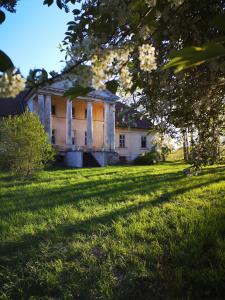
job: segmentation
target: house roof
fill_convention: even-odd
[[[59,78],[50,84],[39,88],[40,91],[52,92],[58,93],[59,95],[63,95],[65,92],[66,91],[74,86],[74,82],[62,77],[63,78]],[[86,95],[81,97],[76,97],[79,99],[96,99],[108,101],[113,102],[119,100],[119,97],[107,90],[93,90]]]
[[[143,129],[148,130],[152,128],[152,125],[150,121],[145,118],[142,118],[142,116],[140,112],[139,112],[135,109],[123,103],[119,102],[117,102],[115,106],[116,110],[116,127],[127,128],[127,127],[135,129]]]
[[[24,110],[26,106],[26,104],[24,100],[24,97],[27,91],[23,91],[23,92],[19,94],[16,98],[0,98],[0,117],[5,117],[11,115],[16,115],[21,114]]]
[[[89,92],[87,95],[87,97],[89,97],[102,100],[115,101],[119,100],[120,98],[111,92],[107,90],[96,90]]]

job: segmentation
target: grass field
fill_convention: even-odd
[[[0,174],[0,231],[1,235],[0,256],[0,299],[154,299],[224,299],[225,287],[225,166],[216,166],[207,168],[198,177],[185,177],[182,171],[185,167],[180,161],[150,166],[135,166],[112,167],[76,170],[71,169],[43,171],[35,180],[19,180],[11,178],[9,174]]]

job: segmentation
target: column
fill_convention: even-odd
[[[115,151],[115,104],[110,104],[109,109],[109,132],[108,130],[110,145],[110,149],[111,151]]]
[[[29,99],[27,103],[28,105],[29,111],[34,113],[34,101],[32,97],[31,99]]]
[[[48,134],[50,142],[51,142],[52,130],[52,124],[51,107],[51,96],[47,95],[45,99],[45,127],[46,131]]]
[[[110,141],[108,131],[109,133],[109,103],[105,102],[104,105],[104,148],[105,150],[109,150],[110,146]]]
[[[67,146],[72,146],[72,101],[68,99],[67,98],[66,107],[66,142]]]
[[[40,120],[40,121],[43,126],[45,122],[44,107],[44,95],[40,95],[39,93],[38,98],[38,113]]]
[[[87,147],[88,149],[92,149],[93,145],[93,113],[92,102],[87,102]]]

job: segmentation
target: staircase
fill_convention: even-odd
[[[93,155],[89,152],[84,152],[83,155],[83,167],[100,167],[100,165]]]

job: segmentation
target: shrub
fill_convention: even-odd
[[[45,132],[43,127],[40,122],[38,117],[29,112],[26,112],[21,115],[13,117],[5,118],[1,121],[0,128],[0,164],[1,168],[5,168],[17,175],[27,176],[42,169],[46,163],[54,157],[54,152],[52,147],[48,140],[48,136]]]
[[[154,164],[161,160],[161,156],[159,151],[158,151],[156,147],[152,147],[152,149],[148,152],[146,152],[137,157],[134,161],[134,164],[141,165],[149,165]]]

